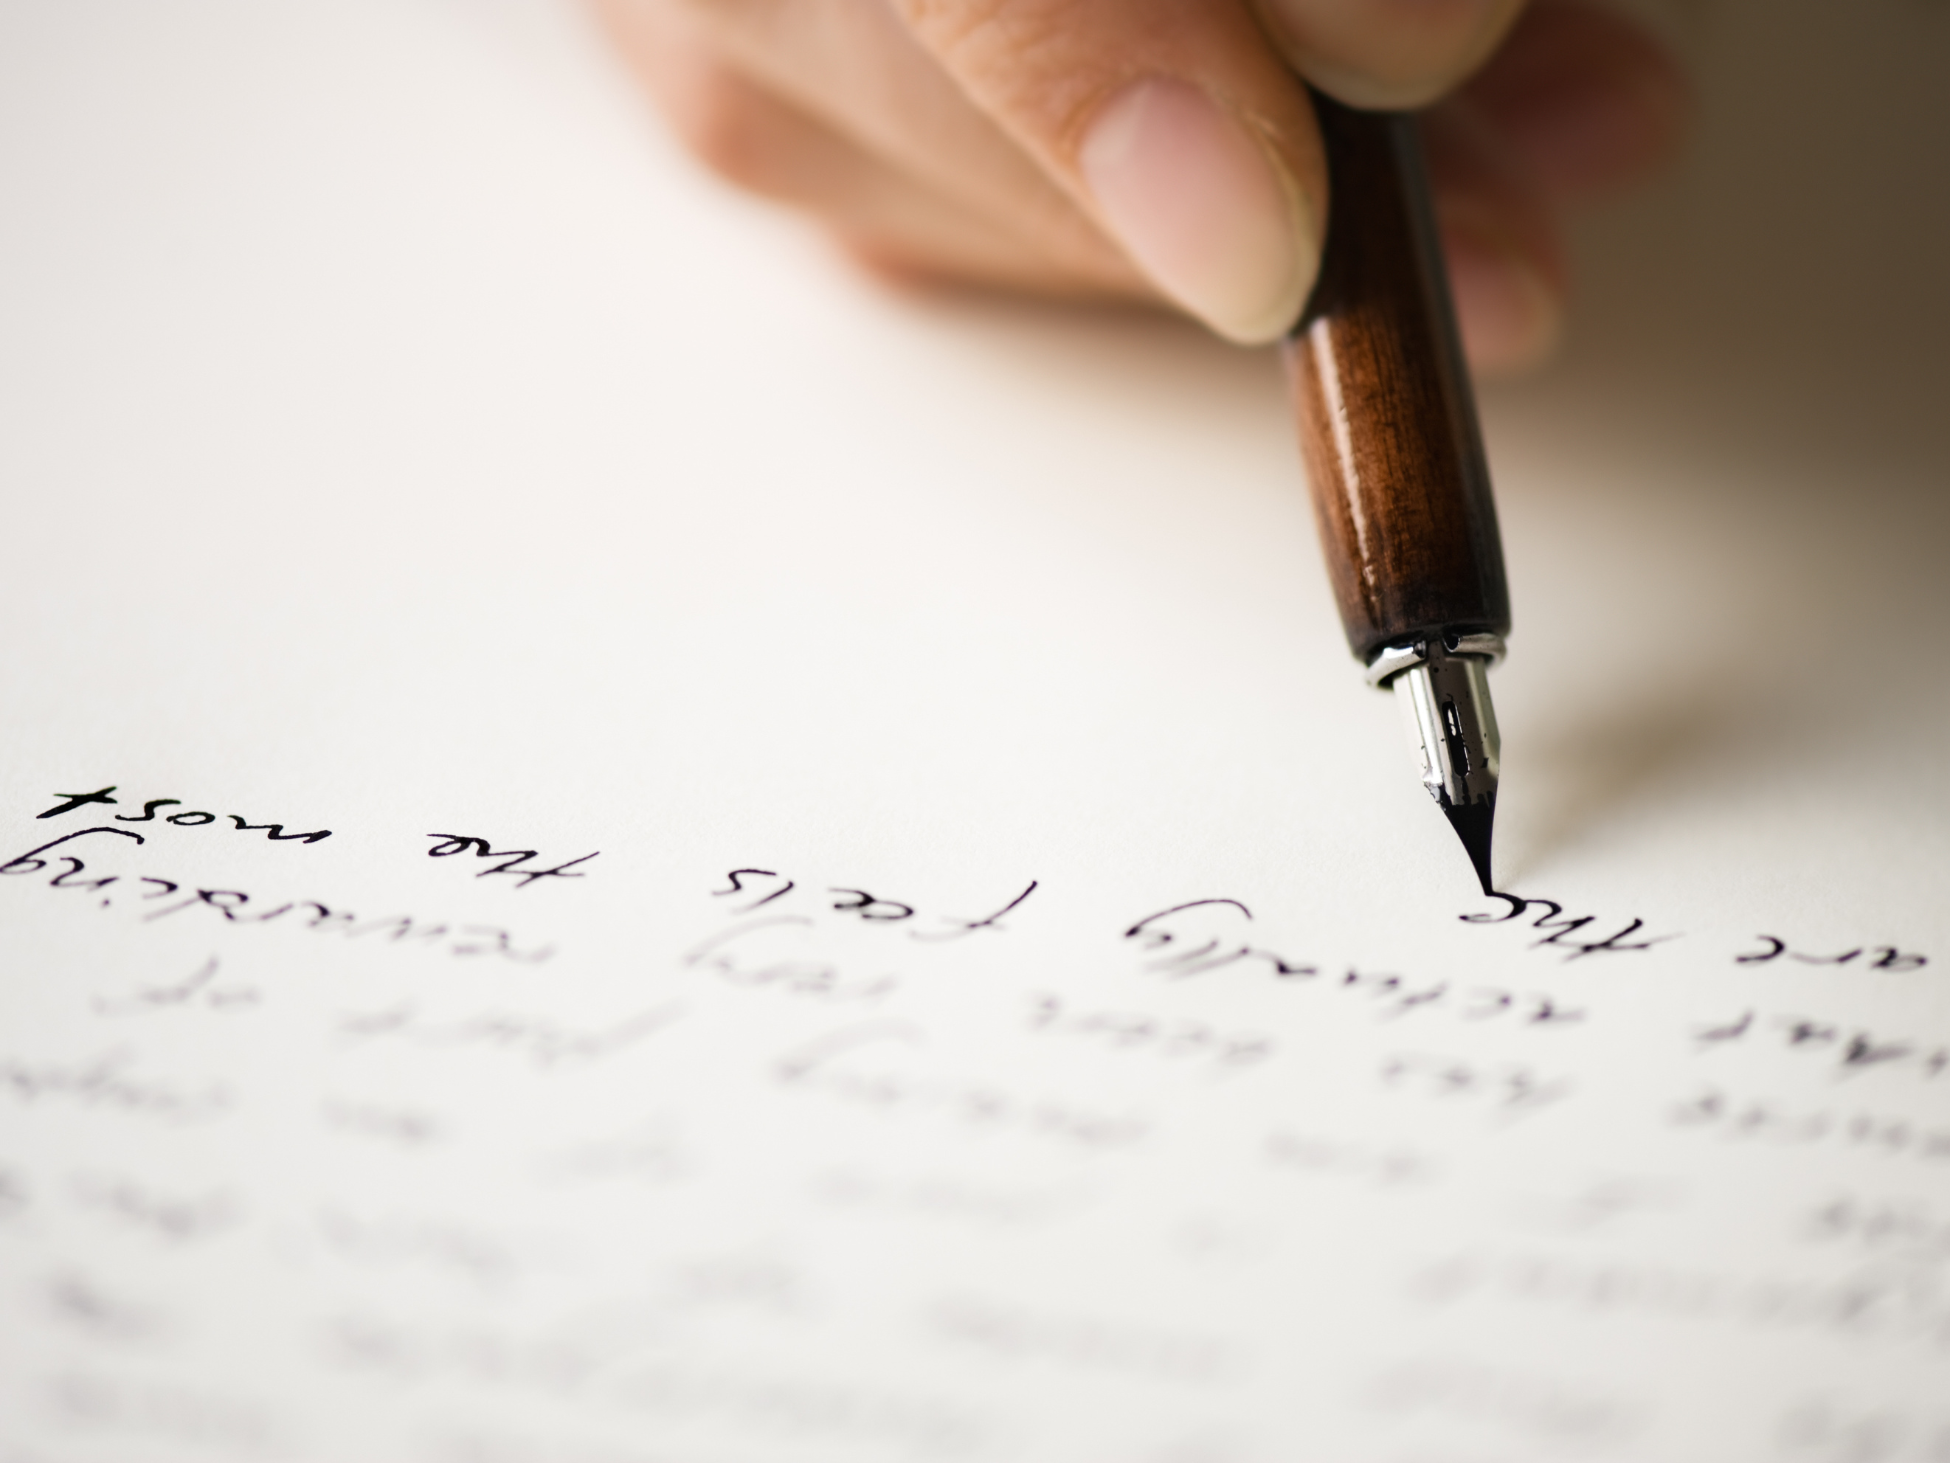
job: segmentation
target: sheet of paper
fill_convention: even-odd
[[[1925,190],[1941,7],[1874,6],[1850,107],[1821,108],[1831,153],[1913,143],[1908,188],[1864,164],[1830,180],[1861,226],[1804,218],[1809,192],[1764,159],[1815,134],[1742,60],[1759,34],[1808,76],[1843,22],[1816,6],[1677,7],[1662,18],[1722,85],[1696,157],[1662,193],[1592,226],[1583,338],[1554,373],[1486,400],[1519,623],[1496,684],[1507,752],[1497,899],[1484,899],[1412,771],[1394,709],[1346,658],[1319,563],[1275,363],[1160,320],[885,295],[670,154],[574,14],[531,5],[209,3],[25,6],[0,12],[0,469],[8,497],[0,713],[0,1457],[7,1463],[245,1459],[551,1463],[1717,1459],[1917,1463],[1950,1459],[1950,778],[1946,766],[1942,208]],[[1808,298],[1815,254],[1855,261],[1852,288]]]

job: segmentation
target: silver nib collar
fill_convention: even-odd
[[[1384,650],[1369,672],[1375,685],[1392,685],[1421,762],[1422,781],[1444,811],[1486,804],[1493,809],[1499,774],[1500,739],[1486,676],[1487,667],[1502,655],[1503,643],[1496,635],[1473,635],[1431,640]]]

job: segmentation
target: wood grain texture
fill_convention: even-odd
[[[1349,644],[1365,664],[1386,646],[1446,633],[1507,632],[1510,618],[1501,549],[1488,474],[1424,179],[1415,121],[1407,115],[1355,112],[1316,94],[1314,99],[1327,143],[1332,192],[1330,226],[1320,277],[1305,313],[1284,348],[1322,542]]]

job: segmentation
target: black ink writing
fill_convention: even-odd
[[[1849,966],[1861,962],[1856,968],[1902,971],[1919,969],[1928,964],[1927,957],[1920,953],[1906,952],[1889,945],[1859,946],[1834,954],[1815,955],[1791,949],[1787,942],[1776,936],[1763,934],[1756,936],[1766,948],[1737,955],[1734,963],[1744,965],[1766,964],[1783,959],[1811,966]]]
[[[1301,961],[1238,938],[1233,929],[1254,917],[1245,903],[1228,897],[1193,901],[1148,916],[1126,929],[1122,937],[1158,954],[1143,967],[1173,981],[1227,969],[1253,969],[1294,984],[1339,991],[1352,998],[1366,997],[1378,1021],[1395,1021],[1419,1012],[1440,1010],[1460,1020],[1472,1022],[1495,1020],[1532,1027],[1562,1027],[1585,1021],[1588,1010],[1563,1004],[1550,994],[1493,987],[1457,987],[1448,982],[1418,983],[1401,975],[1350,968],[1332,978],[1321,963]]]
[[[951,927],[944,932],[910,932],[916,940],[941,941],[961,938],[982,929],[1001,929],[1001,919],[1018,908],[1039,888],[1039,881],[1031,880],[1023,890],[994,912],[978,919],[965,919],[943,916],[943,920]]]
[[[786,898],[801,886],[796,880],[775,871],[743,866],[726,872],[727,886],[710,891],[715,898],[737,898],[755,894],[733,911],[741,916]],[[915,905],[852,886],[828,886],[824,894],[839,897],[826,903],[825,908],[870,924],[904,925],[918,916]],[[1001,929],[1002,918],[1019,908],[1037,889],[1038,883],[1032,880],[1025,888],[993,913],[974,919],[950,916],[931,916],[946,929],[907,928],[910,938],[934,942],[963,938],[981,929]],[[805,908],[803,899],[794,907]]]
[[[742,868],[728,871],[728,888],[711,890],[713,897],[735,896],[747,892],[745,882],[747,877],[776,881],[777,887],[771,888],[754,901],[741,907],[737,913],[746,913],[788,895],[796,886],[795,882],[772,871],[753,868]]]
[[[1503,913],[1476,913],[1459,916],[1463,922],[1486,925],[1507,924],[1532,915],[1530,928],[1548,932],[1530,948],[1550,947],[1563,951],[1567,962],[1598,954],[1643,952],[1680,937],[1676,934],[1658,935],[1633,939],[1645,928],[1645,920],[1635,917],[1608,935],[1593,939],[1578,938],[1599,921],[1596,915],[1566,916],[1564,906],[1551,899],[1496,892],[1491,897],[1504,901],[1509,907]]]
[[[37,819],[55,818],[93,804],[119,805],[119,800],[112,795],[117,789],[114,784],[87,794],[55,793],[62,802],[36,815]],[[281,823],[250,823],[244,815],[228,814],[237,831],[266,831],[269,840],[315,843],[331,836],[331,831],[323,829],[299,833],[285,834]],[[166,797],[146,800],[140,815],[114,814],[114,819],[123,822],[150,822],[157,820],[157,809],[169,806],[181,806],[182,799]],[[168,816],[163,820],[177,826],[205,826],[217,822],[217,814],[199,810],[189,810]]]
[[[471,852],[477,858],[502,860],[493,867],[475,871],[475,878],[505,875],[518,879],[517,888],[524,888],[542,879],[580,879],[586,877],[586,872],[567,872],[598,856],[600,852],[592,852],[545,869],[523,866],[540,855],[533,849],[493,849],[488,840],[477,837],[444,833],[430,833],[425,836],[438,840],[428,853],[431,858],[444,858]]]
[[[1182,978],[1242,962],[1264,962],[1277,977],[1304,977],[1318,974],[1315,965],[1295,961],[1263,947],[1238,940],[1227,927],[1239,921],[1253,921],[1253,914],[1243,902],[1228,897],[1193,900],[1146,916],[1127,928],[1122,936],[1148,951],[1165,952],[1147,963],[1148,968],[1158,970],[1173,978]]]
[[[857,914],[863,921],[879,923],[893,923],[912,918],[915,912],[911,906],[895,901],[880,898],[863,890],[846,888],[831,888],[827,893],[850,896],[832,904],[831,909],[840,912]]]
[[[519,949],[508,931],[495,926],[474,924],[452,927],[444,923],[424,924],[405,914],[363,921],[353,912],[314,900],[288,901],[266,909],[245,909],[253,903],[250,893],[233,889],[199,888],[185,894],[179,902],[149,910],[140,917],[144,924],[200,908],[210,910],[231,926],[258,925],[289,919],[287,926],[334,932],[354,939],[379,933],[397,944],[412,939],[457,957],[497,956],[516,963],[537,964],[552,958],[553,947]],[[143,846],[145,837],[125,829],[98,827],[69,833],[0,864],[0,876],[25,877],[44,872],[52,862],[69,866],[48,878],[48,887],[102,894],[97,906],[111,908],[116,897],[104,892],[124,878],[118,873],[80,881],[87,864],[70,853],[40,857],[58,846],[95,835],[110,835]],[[137,902],[151,902],[184,892],[180,882],[155,876],[133,876],[137,885],[159,886],[133,896]]]
[[[55,793],[55,797],[65,800],[55,806],[35,816],[39,819],[53,818],[91,804],[114,804],[118,801],[112,795],[116,790],[114,784],[91,793],[82,794],[66,793]]]

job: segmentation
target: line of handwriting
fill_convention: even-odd
[[[213,955],[188,977],[163,982],[138,985],[126,995],[111,998],[98,995],[92,998],[91,1005],[97,1015],[113,1017],[187,1009],[237,1012],[250,1010],[261,1004],[262,992],[255,986],[219,983],[220,961]]]
[[[727,928],[697,944],[682,957],[683,966],[710,972],[729,985],[751,989],[767,989],[797,997],[829,1003],[877,1003],[898,988],[899,978],[889,974],[860,978],[848,977],[830,961],[794,957],[775,948],[782,942],[796,946],[815,925],[809,916],[780,914]],[[748,942],[761,935],[754,948]]]
[[[1763,1021],[1752,1008],[1733,1020],[1695,1029],[1694,1038],[1703,1051],[1737,1045],[1755,1046],[1763,1043],[1806,1056],[1832,1060],[1836,1073],[1853,1076],[1875,1068],[1897,1068],[1929,1081],[1950,1070],[1950,1046],[1880,1037],[1863,1028],[1848,1030],[1834,1022],[1800,1015],[1778,1016]]]
[[[415,942],[422,948],[440,949],[456,957],[496,956],[521,964],[539,964],[554,955],[553,947],[517,948],[509,931],[494,926],[423,923],[406,914],[361,921],[355,913],[313,900],[288,901],[260,912],[244,913],[253,896],[237,889],[193,888],[163,877],[114,874],[82,879],[88,864],[71,854],[49,854],[55,847],[96,834],[144,844],[144,836],[125,829],[95,827],[63,835],[0,864],[0,876],[29,877],[46,871],[52,863],[69,866],[48,876],[49,888],[98,896],[98,908],[112,908],[116,897],[105,892],[120,882],[126,891],[137,885],[155,886],[134,896],[133,902],[148,903],[182,894],[180,901],[147,910],[140,919],[146,924],[190,909],[208,908],[229,925],[263,925],[292,916],[288,926],[342,934],[352,939],[379,933],[396,943]]]
[[[1296,982],[1321,981],[1321,987],[1369,998],[1379,1021],[1395,1020],[1418,1011],[1441,1010],[1469,1023],[1500,1018],[1527,1026],[1553,1027],[1582,1023],[1589,1014],[1586,1009],[1565,1007],[1548,994],[1493,987],[1456,987],[1443,980],[1420,986],[1399,975],[1347,969],[1338,977],[1327,977],[1322,967],[1239,939],[1236,926],[1254,916],[1241,901],[1223,898],[1192,901],[1149,915],[1124,931],[1123,938],[1154,954],[1141,968],[1177,980],[1232,967],[1259,969],[1277,979]]]
[[[1033,879],[1021,892],[990,914],[977,918],[935,915],[930,917],[947,928],[930,930],[908,927],[907,922],[917,917],[917,909],[908,903],[875,895],[866,890],[850,886],[802,887],[794,879],[774,871],[747,867],[727,871],[727,887],[711,890],[712,897],[739,900],[730,912],[738,916],[791,899],[795,909],[811,905],[870,925],[906,926],[911,939],[941,941],[962,938],[979,930],[1001,930],[1003,918],[1021,907],[1039,887]]]
[[[1416,989],[1401,976],[1348,969],[1340,978],[1326,981],[1321,988],[1368,996],[1378,1021],[1394,1021],[1414,1013],[1440,1011],[1466,1022],[1502,1021],[1529,1027],[1555,1028],[1582,1023],[1589,1015],[1587,1008],[1561,1006],[1553,996],[1539,992],[1522,992],[1494,987],[1454,987],[1442,981]]]
[[[36,1061],[19,1058],[0,1058],[0,1092],[8,1093],[23,1105],[68,1104],[95,1109],[126,1112],[181,1123],[213,1118],[233,1106],[230,1091],[217,1084],[190,1085],[135,1073],[135,1055],[125,1048],[113,1048],[77,1061]]]
[[[1834,955],[1815,955],[1791,949],[1787,942],[1774,935],[1756,935],[1768,948],[1735,956],[1735,963],[1745,965],[1770,963],[1783,958],[1799,963],[1817,966],[1837,966],[1850,965],[1865,956],[1873,956],[1859,968],[1908,971],[1921,968],[1929,962],[1924,954],[1903,951],[1893,946],[1858,946]]]
[[[475,878],[503,875],[518,878],[517,888],[525,888],[541,879],[580,879],[586,877],[586,872],[567,872],[599,856],[599,851],[571,859],[547,869],[524,867],[531,860],[539,857],[537,849],[494,849],[488,840],[474,836],[445,833],[430,833],[424,836],[437,840],[427,853],[430,858],[446,858],[471,852],[478,859],[501,859],[497,865],[475,871]]]
[[[118,790],[114,784],[89,793],[55,793],[63,801],[36,815],[37,819],[55,818],[91,805],[119,805],[119,800],[112,795]],[[281,823],[249,823],[242,815],[228,814],[237,831],[265,831],[268,840],[315,843],[331,836],[331,830],[315,830],[307,832],[286,834]],[[147,800],[140,815],[114,814],[115,821],[136,823],[156,821],[158,808],[181,805],[182,799],[166,797]],[[217,822],[217,815],[206,811],[188,810],[167,816],[162,820],[175,826],[204,826]]]
[[[1707,1088],[1700,1096],[1673,1107],[1668,1121],[1678,1128],[1715,1133],[1727,1141],[1750,1141],[1782,1146],[1824,1146],[1927,1161],[1950,1161],[1950,1125],[1928,1128],[1905,1118],[1881,1116],[1865,1112],[1844,1113],[1833,1108],[1788,1112],[1764,1100],[1736,1101],[1717,1088]]]
[[[1598,954],[1643,952],[1681,937],[1677,934],[1649,935],[1633,940],[1645,927],[1645,920],[1634,917],[1610,934],[1596,939],[1574,938],[1598,922],[1598,915],[1565,916],[1565,906],[1552,899],[1532,896],[1527,897],[1499,891],[1490,896],[1509,905],[1503,913],[1475,913],[1459,916],[1463,922],[1482,925],[1507,924],[1531,916],[1530,929],[1549,932],[1544,937],[1531,943],[1531,949],[1551,948],[1564,951],[1566,962]]]

